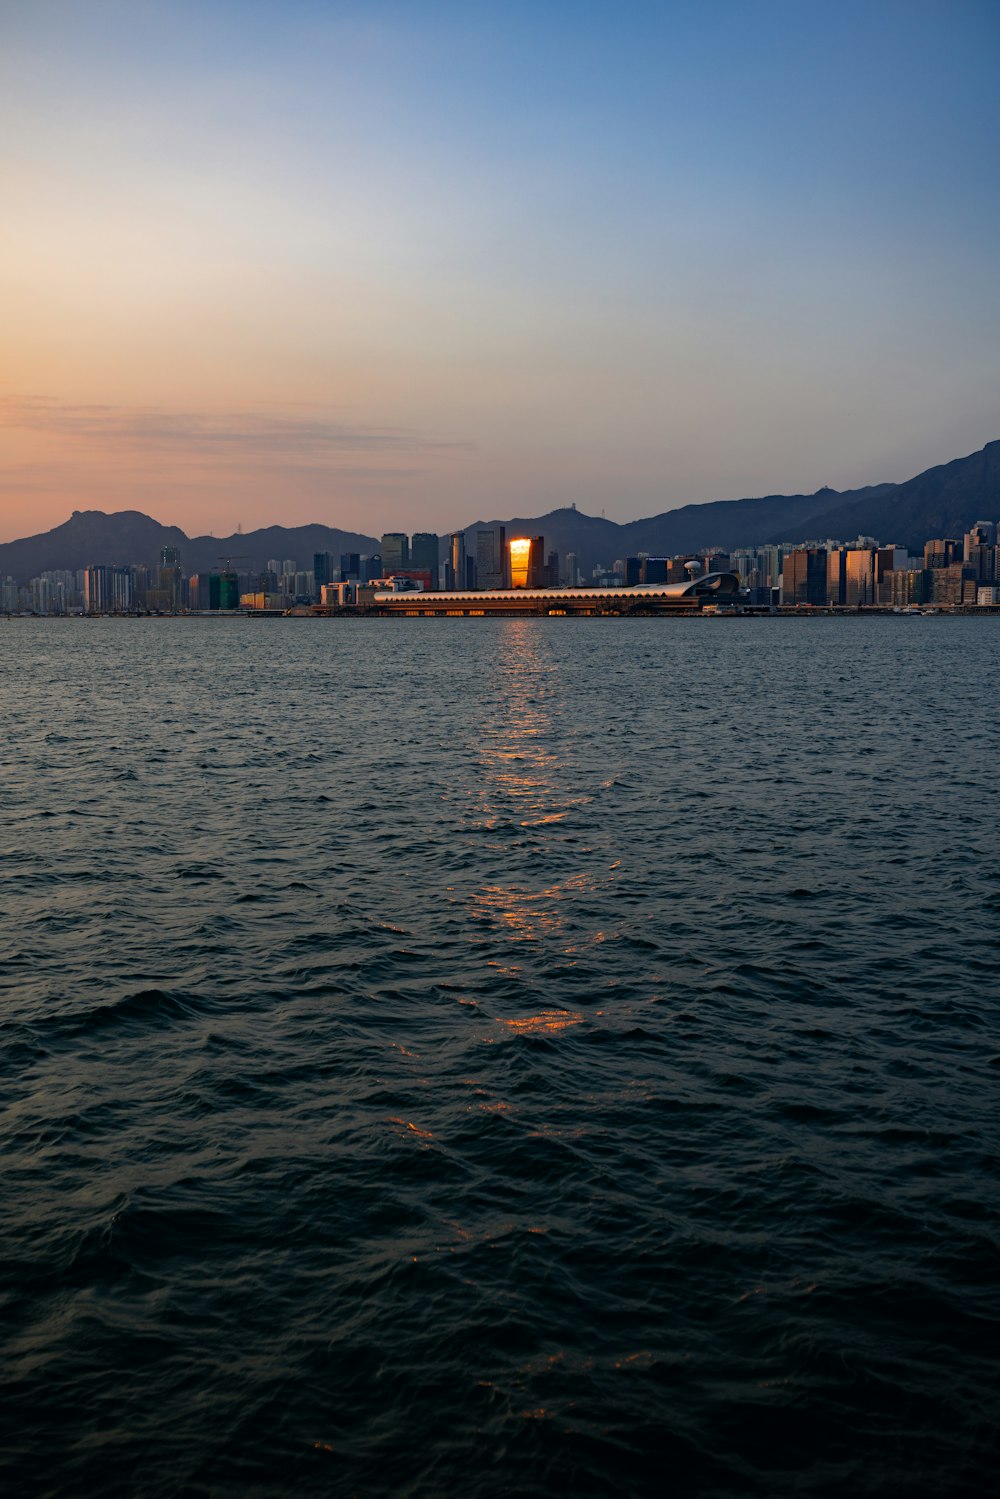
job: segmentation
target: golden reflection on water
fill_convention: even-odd
[[[396,1126],[399,1132],[404,1135],[410,1134],[422,1140],[431,1140],[435,1138],[433,1132],[422,1128],[413,1123],[398,1116],[393,1116],[389,1122]]]
[[[558,666],[539,646],[540,636],[530,620],[506,620],[502,639],[503,657],[499,667],[501,703],[483,726],[477,745],[483,775],[480,813],[487,825],[495,827],[511,818],[523,827],[544,826],[562,821],[574,806],[591,800],[588,796],[571,795],[559,785],[556,773],[563,764],[559,738],[553,718],[553,707],[557,704],[560,682]]]
[[[500,1020],[501,1024],[516,1032],[535,1032],[548,1033],[557,1032],[582,1022],[583,1018],[582,1012],[558,1010],[548,1010],[532,1016]]]
[[[606,942],[609,934],[602,929],[586,932],[578,930],[581,896],[596,891],[605,883],[607,876],[588,871],[572,875],[563,880],[534,891],[520,885],[489,884],[473,892],[470,898],[474,916],[498,928],[505,940],[511,943],[534,943],[544,939],[559,946],[567,967],[574,966],[580,952]],[[518,976],[522,971],[520,964],[492,959],[486,965],[507,976]],[[578,927],[570,931],[570,922]]]
[[[515,824],[524,829],[541,829],[560,824],[575,809],[590,803],[594,796],[577,790],[578,780],[567,772],[567,751],[560,733],[559,712],[561,681],[558,664],[547,652],[545,638],[530,620],[505,620],[499,666],[500,702],[481,727],[477,743],[480,771],[476,819],[489,830]],[[604,884],[606,876],[583,870],[536,890],[520,884],[487,884],[472,895],[473,917],[497,928],[506,942],[558,945],[568,966],[574,966],[579,950],[605,940],[605,932],[583,933],[569,930],[567,915],[578,925],[582,897]],[[509,978],[521,978],[524,972],[517,963],[494,958],[487,966]]]

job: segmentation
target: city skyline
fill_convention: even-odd
[[[369,613],[478,617],[488,614],[645,614],[663,610],[717,613],[860,610],[997,610],[1000,606],[1000,521],[980,521],[960,537],[929,538],[918,555],[873,536],[820,543],[781,543],[668,555],[643,551],[596,565],[588,577],[577,554],[549,548],[543,535],[507,537],[503,525],[477,530],[472,551],[465,533],[384,533],[372,553],[316,551],[311,566],[293,557],[271,557],[263,567],[246,555],[189,571],[178,545],[163,545],[157,566],[98,563],[79,569],[45,570],[24,584],[0,573],[0,613],[41,615],[316,614]]]
[[[997,134],[991,111],[1000,19],[989,6],[692,7],[512,6],[397,5],[125,4],[40,1],[0,20],[3,126],[18,148],[5,169],[7,357],[0,393],[4,438],[0,485],[0,540],[38,532],[77,509],[138,509],[196,532],[249,530],[272,515],[366,531],[373,510],[385,529],[452,528],[466,517],[540,513],[569,503],[623,522],[692,502],[900,480],[951,452],[971,451],[995,436],[1000,352],[995,274]]]

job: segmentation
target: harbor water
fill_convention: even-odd
[[[0,1149],[0,1300],[3,1334],[0,1470],[9,1494],[61,1496],[331,1496],[966,1495],[993,1489],[1000,1404],[1000,777],[997,773],[1000,619],[0,620]]]

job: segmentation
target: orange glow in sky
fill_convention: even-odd
[[[1,164],[0,542],[61,525],[74,509],[140,509],[191,534],[321,522],[372,535],[540,516],[562,505],[625,522],[697,501],[900,480],[996,437],[997,335],[995,102],[996,6],[914,7],[905,28],[866,12],[862,68],[852,6],[805,7],[793,26],[779,7],[630,6],[626,25],[612,6],[408,6],[294,0],[287,6],[34,0],[0,7],[0,135],[10,145]]]

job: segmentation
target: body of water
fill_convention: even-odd
[[[835,1495],[978,1494],[995,1484],[1000,1330],[1000,779],[996,770],[1000,620],[884,617],[800,620],[16,620],[0,623],[0,837],[2,1444],[9,1493],[78,1496]]]

